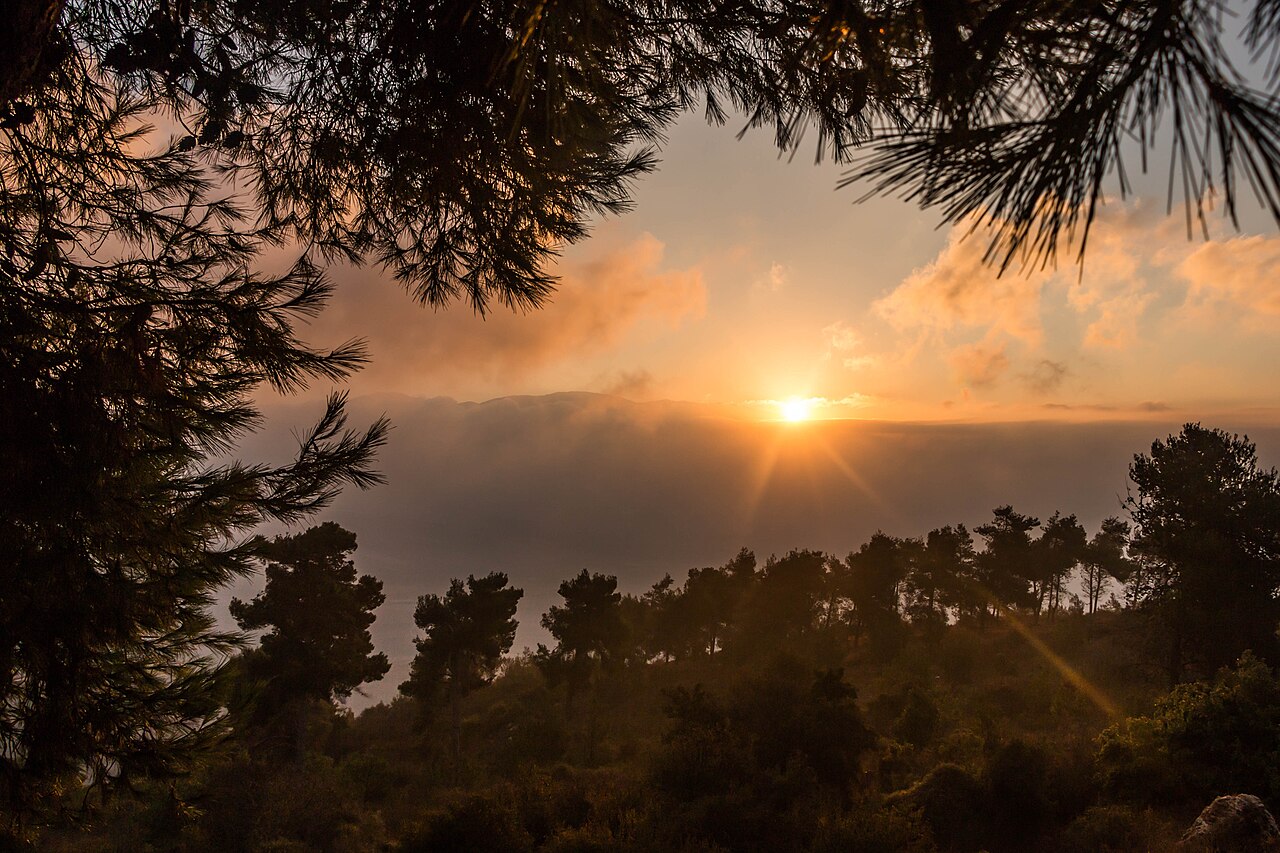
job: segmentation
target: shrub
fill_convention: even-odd
[[[421,831],[403,840],[400,848],[403,853],[517,853],[533,850],[533,842],[510,809],[487,797],[475,796],[432,818]]]
[[[1130,808],[1122,806],[1099,806],[1087,810],[1066,827],[1059,840],[1058,848],[1062,851],[1090,851],[1094,853],[1128,853],[1132,851],[1149,849],[1141,817]]]
[[[1132,802],[1161,803],[1173,799],[1189,804],[1203,805],[1218,795],[1244,792],[1258,795],[1274,808],[1280,799],[1280,682],[1265,664],[1247,652],[1233,669],[1223,669],[1213,681],[1180,685],[1158,702],[1150,716],[1130,718],[1105,730],[1099,737],[1098,765],[1105,789]]]
[[[931,832],[934,839],[942,849],[960,851],[977,851],[984,846],[989,835],[987,790],[981,781],[962,768],[952,764],[943,764],[936,767],[912,787],[890,796],[888,803],[894,806],[914,810]]]

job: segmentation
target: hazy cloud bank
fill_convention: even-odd
[[[696,266],[675,270],[663,264],[664,244],[645,233],[626,243],[603,235],[561,265],[558,288],[546,307],[523,315],[497,305],[483,318],[459,303],[439,312],[417,305],[398,285],[382,278],[376,269],[340,270],[334,276],[338,284],[335,296],[303,336],[316,344],[332,345],[356,336],[368,339],[372,362],[357,378],[361,390],[413,393],[451,383],[512,385],[540,370],[572,358],[607,350],[647,321],[670,327],[703,314],[706,296],[702,270]]]
[[[1177,422],[973,424],[902,424],[866,421],[830,421],[794,425],[737,420],[696,404],[636,403],[602,395],[560,394],[541,397],[509,397],[478,404],[390,395],[355,400],[352,423],[363,423],[386,411],[396,426],[378,463],[390,482],[369,492],[347,491],[325,515],[358,532],[357,566],[384,579],[388,599],[375,626],[375,638],[396,666],[373,696],[387,697],[404,676],[412,651],[412,609],[417,594],[443,590],[449,577],[503,570],[525,589],[518,646],[542,639],[537,624],[560,580],[584,568],[617,574],[626,590],[640,591],[668,571],[679,578],[690,567],[723,563],[744,545],[762,557],[800,546],[847,553],[878,529],[897,535],[918,535],[947,522],[981,523],[1002,502],[1043,517],[1057,509],[1078,514],[1091,531],[1104,516],[1119,512],[1131,456],[1180,426]],[[243,450],[245,458],[278,458],[289,451],[289,431],[304,426],[316,415],[315,404],[267,405],[270,428]],[[1251,430],[1268,464],[1280,457],[1280,429]]]

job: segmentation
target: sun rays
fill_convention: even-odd
[[[809,420],[812,415],[815,399],[811,398],[807,399],[798,397],[792,397],[778,403],[778,408],[783,420],[794,423]]]

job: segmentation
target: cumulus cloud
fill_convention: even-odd
[[[965,237],[968,227],[960,224],[952,229],[948,243],[935,260],[914,272],[889,294],[875,303],[874,311],[898,331],[923,330],[929,332],[944,332],[960,327],[985,327],[994,333],[1005,334],[1030,344],[1038,344],[1043,333],[1040,317],[1040,296],[1046,277],[1043,273],[1024,274],[1015,270],[1001,275],[983,258],[986,244],[981,233]]]
[[[672,327],[704,313],[706,296],[703,274],[698,266],[672,270],[663,263],[663,244],[647,233],[628,243],[611,242],[604,234],[560,264],[560,284],[547,307],[522,315],[499,307],[481,318],[460,304],[438,313],[415,304],[401,289],[370,270],[348,270],[335,275],[339,285],[333,300],[303,336],[317,343],[332,344],[356,336],[368,339],[372,362],[360,376],[361,388],[412,392],[460,377],[512,383],[556,362],[607,350],[641,325],[655,323]]]
[[[1280,317],[1280,288],[1276,285],[1280,272],[1280,237],[1255,235],[1201,244],[1177,265],[1176,272],[1189,284],[1184,310],[1190,315],[1211,316],[1227,313],[1239,314],[1247,325],[1274,328],[1275,319]]]
[[[1061,269],[1011,270],[1001,275],[983,260],[989,232],[983,229],[971,230],[967,222],[953,227],[948,244],[933,262],[918,270],[875,306],[878,313],[899,331],[913,329],[939,333],[959,328],[983,328],[989,338],[1006,337],[1034,349],[1043,339],[1042,311],[1045,294],[1052,289],[1064,289],[1068,305],[1088,320],[1080,343],[1087,348],[1125,349],[1137,342],[1139,323],[1157,295],[1150,280],[1148,265],[1167,269],[1185,252],[1186,239],[1178,235],[1175,224],[1146,205],[1103,207],[1093,224],[1083,267],[1068,262]],[[1171,247],[1152,254],[1151,246]]]
[[[1026,271],[1014,269],[1001,275],[983,260],[990,232],[963,222],[953,228],[944,250],[874,304],[874,312],[899,333],[909,334],[904,351],[912,356],[926,347],[935,349],[950,366],[958,383],[975,388],[993,385],[1011,368],[1017,368],[1031,390],[1042,393],[1054,390],[1064,374],[1049,369],[1044,353],[1045,338],[1052,333],[1057,351],[1064,345],[1088,353],[1091,364],[1107,351],[1126,351],[1167,334],[1179,318],[1237,322],[1243,327],[1273,329],[1280,314],[1280,290],[1273,285],[1280,270],[1280,236],[1249,236],[1200,242],[1188,240],[1179,222],[1150,204],[1137,203],[1103,206],[1092,225],[1083,264],[1076,264],[1075,247],[1064,247],[1061,268]]]
[[[948,361],[959,382],[965,386],[980,387],[989,386],[997,382],[1009,368],[1009,361],[1003,344],[981,343],[958,347],[948,355]]]
[[[826,354],[828,358],[838,358],[845,369],[856,370],[874,364],[877,360],[875,356],[862,352],[864,346],[861,337],[855,329],[844,321],[836,321],[822,330],[828,349]]]

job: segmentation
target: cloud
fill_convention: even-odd
[[[372,362],[360,375],[361,389],[417,392],[456,380],[499,381],[506,387],[556,363],[608,350],[639,328],[656,323],[671,328],[705,313],[706,290],[699,266],[671,270],[663,262],[663,243],[647,233],[624,244],[601,235],[560,263],[560,284],[546,307],[523,315],[499,307],[483,318],[459,304],[438,312],[417,305],[399,288],[368,269],[339,271],[336,296],[303,336],[311,342],[331,345],[357,336],[368,339]]]
[[[652,374],[646,370],[641,369],[633,371],[620,371],[605,379],[602,386],[603,393],[633,400],[644,399],[650,395],[654,381]]]
[[[948,357],[948,361],[959,382],[965,386],[980,387],[990,386],[999,380],[1009,367],[1009,361],[1003,343],[997,345],[984,342],[960,347],[952,351]]]
[[[947,245],[931,263],[915,272],[875,305],[877,312],[897,330],[921,330],[935,335],[963,328],[983,328],[989,340],[1007,336],[1033,350],[1041,344],[1044,332],[1041,320],[1046,293],[1065,289],[1067,305],[1089,319],[1079,343],[1085,348],[1126,349],[1139,340],[1139,323],[1158,295],[1151,285],[1151,266],[1167,268],[1178,261],[1186,241],[1177,234],[1172,222],[1148,206],[1139,203],[1103,207],[1092,225],[1083,267],[1071,262],[1059,269],[1009,270],[1002,275],[982,258],[988,244],[989,228],[971,229],[969,222],[953,226]],[[1075,261],[1073,246],[1062,248],[1063,257]],[[1151,246],[1168,247],[1152,255]]]
[[[1205,243],[1199,246],[1177,265],[1176,273],[1189,283],[1184,313],[1197,317],[1214,318],[1222,314],[1233,314],[1247,326],[1275,329],[1275,319],[1280,318],[1280,288],[1276,284],[1280,271],[1280,237],[1255,235]]]
[[[1050,393],[1060,387],[1068,373],[1068,369],[1065,363],[1042,358],[1030,372],[1023,377],[1025,383],[1029,389],[1038,394]]]
[[[786,288],[790,280],[790,273],[786,266],[774,261],[770,266],[767,276],[757,280],[755,284],[757,289],[770,292],[777,292]]]
[[[878,360],[875,356],[857,351],[863,348],[862,338],[854,328],[841,320],[827,326],[821,331],[828,345],[827,358],[838,357],[843,367],[852,371],[875,364]]]
[[[965,238],[969,227],[957,224],[951,231],[948,243],[934,261],[914,272],[889,294],[873,304],[874,311],[898,331],[915,330],[938,333],[961,327],[984,327],[994,333],[1007,335],[1032,345],[1039,344],[1043,334],[1040,318],[1040,294],[1047,276],[1042,273],[1024,274],[1016,270],[1000,275],[983,257],[987,244],[980,232]]]
[[[810,423],[800,431],[775,423],[720,417],[705,407],[627,401],[590,394],[557,394],[469,403],[386,394],[352,400],[352,423],[367,423],[385,411],[396,426],[377,462],[389,483],[369,491],[347,490],[313,524],[331,518],[358,533],[357,567],[383,579],[388,600],[373,627],[376,645],[390,654],[395,670],[373,688],[375,698],[387,698],[404,676],[413,652],[413,601],[423,593],[444,591],[450,578],[503,570],[527,593],[520,607],[517,647],[546,640],[537,627],[561,580],[585,568],[618,575],[624,591],[639,592],[667,572],[680,577],[689,567],[722,564],[745,545],[762,557],[801,546],[848,554],[879,528],[893,535],[915,536],[947,523],[981,524],[990,508],[1007,502],[1032,515],[1074,511],[1090,529],[1114,510],[1133,454],[1178,426],[1177,418],[1152,415],[1143,423],[919,424],[847,420]],[[268,429],[252,437],[240,454],[247,461],[288,458],[292,431],[312,421],[319,405],[277,400],[266,410]],[[1250,428],[1267,465],[1280,457],[1280,429]],[[253,595],[240,587],[228,594]]]

